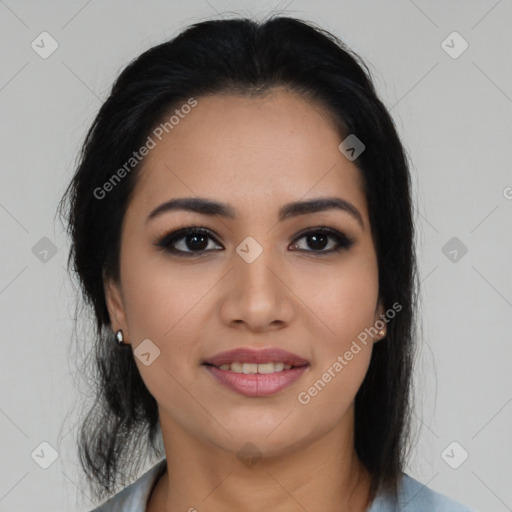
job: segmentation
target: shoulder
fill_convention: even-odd
[[[396,510],[403,512],[473,512],[471,509],[447,496],[434,491],[408,475],[403,473],[398,495],[398,502],[385,494],[379,494],[373,502],[367,512],[393,512]]]
[[[105,502],[90,512],[145,512],[147,501],[151,492],[159,477],[164,473],[166,466],[166,459],[163,459],[152,467],[135,481]]]

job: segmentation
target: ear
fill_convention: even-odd
[[[385,325],[381,328],[384,332],[383,336],[379,334],[373,338],[375,343],[379,341],[385,337],[387,333],[387,326],[386,322],[382,319],[385,315],[385,310],[382,299],[379,296],[379,298],[375,312],[374,325],[380,320],[381,321],[377,325],[380,327],[382,322]]]
[[[115,332],[119,329],[122,329],[125,340],[129,340],[129,335],[123,298],[120,284],[116,282],[111,278],[104,277],[103,280],[105,298],[113,331]]]

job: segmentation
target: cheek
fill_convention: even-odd
[[[313,279],[307,279],[303,288],[303,293],[313,289],[322,290],[316,294],[309,293],[308,306],[314,314],[310,314],[311,322],[311,336],[314,342],[314,355],[316,363],[311,369],[311,373],[299,392],[298,401],[306,407],[320,411],[326,421],[330,418],[334,421],[351,403],[364,379],[371,359],[372,349],[372,339],[368,332],[375,322],[375,311],[378,300],[378,273],[376,260],[371,252],[366,252],[358,257],[351,257],[335,271],[331,268],[315,272],[316,289]]]
[[[196,313],[196,309],[207,292],[215,283],[214,276],[207,272],[205,267],[197,266],[193,270],[187,269],[171,261],[165,253],[152,250],[133,249],[133,244],[128,240],[122,263],[122,278],[126,316],[130,334],[136,342],[146,338],[154,339],[159,346],[164,346],[167,340],[176,339],[177,332],[191,325],[190,315]]]
[[[191,273],[181,272],[163,259],[149,263],[141,257],[134,256],[126,262],[126,276],[123,282],[126,316],[132,344],[135,351],[134,359],[142,379],[151,394],[165,411],[170,411],[183,425],[198,417],[205,421],[204,412],[198,403],[190,399],[190,394],[200,396],[191,377],[191,369],[197,364],[200,356],[196,341],[200,336],[201,317],[204,313],[202,298],[213,285],[212,275],[206,279]],[[149,345],[149,352],[157,355],[147,366],[142,358],[137,357],[141,350],[137,350],[140,343],[148,338],[155,345]]]
[[[375,321],[375,312],[378,300],[378,272],[376,259],[373,253],[365,248],[361,248],[358,252],[351,255],[337,265],[329,266],[319,266],[314,269],[303,269],[297,281],[295,290],[302,290],[297,294],[305,298],[307,314],[311,320],[311,330],[317,333],[321,343],[316,345],[323,353],[331,355],[350,347],[351,341],[367,328],[371,327]]]
[[[220,278],[206,266],[184,269],[178,265],[172,264],[167,256],[161,253],[156,256],[148,251],[130,251],[127,243],[127,248],[122,266],[123,291],[126,317],[130,340],[135,351],[135,360],[142,378],[150,391],[158,400],[176,404],[185,399],[180,383],[187,383],[187,388],[191,386],[190,381],[191,368],[198,367],[202,355],[197,340],[204,336],[204,320],[208,315],[208,304],[207,295]],[[142,341],[148,339],[155,345],[153,349],[158,356],[150,365],[146,366],[137,356],[137,347]]]
[[[378,299],[378,287],[377,276],[372,272],[364,271],[360,272],[354,271],[345,273],[337,279],[332,279],[326,294],[330,294],[331,300],[325,300],[322,306],[327,315],[327,322],[342,344],[344,344],[355,337],[366,328],[370,327],[375,321],[375,311]]]

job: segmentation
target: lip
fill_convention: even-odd
[[[306,360],[293,353],[277,348],[269,348],[256,350],[245,347],[246,348],[239,348],[217,354],[210,358],[206,359],[203,363],[218,367],[224,364],[229,364],[234,362],[247,363],[256,363],[256,364],[272,362],[279,362],[293,366],[300,366],[309,365],[309,361]]]
[[[205,369],[219,382],[228,388],[243,395],[251,397],[263,397],[273,395],[295,383],[310,366],[308,361],[293,353],[277,348],[269,348],[256,350],[245,347],[219,353],[203,362]],[[290,369],[268,374],[248,374],[238,373],[228,370],[222,370],[218,367],[224,364],[229,364],[234,362],[247,363],[261,363],[276,362],[291,365]]]
[[[246,374],[233,372],[229,370],[223,370],[211,365],[204,365],[207,371],[222,384],[232,390],[249,397],[263,397],[272,395],[295,383],[309,367],[308,365],[293,367],[289,369],[269,374]]]

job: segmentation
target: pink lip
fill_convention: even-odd
[[[291,385],[298,380],[309,366],[309,362],[295,354],[276,348],[271,348],[256,350],[248,348],[239,348],[217,354],[203,363],[205,367],[220,383],[237,392],[246,396],[257,397],[269,396]],[[218,367],[224,364],[229,364],[234,362],[245,363],[261,363],[276,362],[291,365],[290,369],[268,374],[246,374],[233,372],[229,370],[222,370]]]
[[[310,362],[302,358],[295,354],[276,348],[271,348],[256,350],[248,348],[238,348],[232,350],[220,353],[204,361],[205,364],[209,364],[218,367],[224,364],[228,364],[235,362],[257,363],[280,362],[294,366],[301,366],[308,365]]]
[[[271,395],[291,385],[300,378],[309,365],[300,366],[269,374],[250,374],[236,373],[229,370],[223,370],[211,365],[205,365],[206,369],[225,386],[243,395],[253,397],[262,397]],[[249,362],[245,358],[244,362]]]

